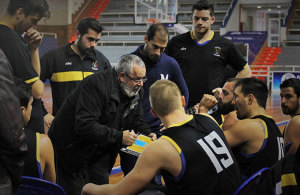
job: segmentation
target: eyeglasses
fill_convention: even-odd
[[[145,77],[135,79],[131,77],[126,73],[125,74],[126,76],[137,84],[138,84],[142,81],[144,84],[147,80],[147,78]]]

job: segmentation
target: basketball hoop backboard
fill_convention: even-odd
[[[177,9],[177,0],[135,0],[135,24],[139,24],[160,23],[172,24],[176,23]]]

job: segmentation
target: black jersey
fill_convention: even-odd
[[[96,72],[107,69],[111,69],[110,63],[106,57],[99,51],[95,49],[92,53],[84,57],[83,59],[71,49],[71,43],[60,48],[52,50],[45,54],[41,59],[41,80],[44,81],[49,78],[51,86],[53,103],[53,115],[55,115],[68,95],[73,91],[84,78]]]
[[[283,143],[283,138],[281,133],[274,120],[269,116],[259,115],[252,118],[253,119],[261,119],[264,125],[265,129],[265,138],[261,148],[258,152],[251,154],[247,154],[240,152],[238,148],[233,149],[236,158],[239,164],[243,178],[247,178],[259,170],[265,167],[270,167],[284,156]],[[251,129],[248,130],[251,131]]]
[[[293,195],[299,195],[300,193],[300,148],[295,154],[288,154],[285,156],[271,167],[259,183],[254,189],[252,189],[253,194],[270,194]]]
[[[25,128],[26,142],[26,143],[28,147],[28,154],[24,161],[24,168],[23,175],[26,176],[34,177],[39,178],[43,178],[43,175],[40,164],[40,134],[29,129]]]
[[[0,25],[0,47],[7,57],[13,69],[13,72],[14,76],[25,82],[29,84],[34,82],[39,79],[37,74],[33,67],[31,59],[31,55],[28,47],[24,40],[18,33],[4,25]]]
[[[201,100],[203,94],[211,94],[213,89],[217,87],[222,87],[226,80],[224,71],[226,66],[229,65],[236,71],[242,71],[247,63],[236,47],[231,41],[213,33],[212,37],[205,43],[201,44],[194,40],[192,35],[192,31],[175,36],[171,39],[168,44],[165,52],[170,56],[176,59],[180,66],[185,80],[187,84],[190,96],[188,107],[192,107]]]
[[[225,137],[222,131],[212,117],[206,114],[202,114],[198,115],[191,115],[189,119],[183,123],[168,128],[160,139],[165,139],[172,143],[179,153],[182,161],[182,166],[181,173],[176,177],[171,176],[168,172],[163,171],[164,180],[168,189],[168,193],[173,195],[176,194],[188,195],[197,194],[232,194],[237,189],[240,184],[240,172],[236,161],[228,145]]]

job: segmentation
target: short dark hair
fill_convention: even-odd
[[[283,81],[280,85],[280,89],[285,88],[286,88],[290,87],[294,89],[294,91],[299,99],[300,95],[300,80],[295,78],[289,78],[291,79],[287,79]]]
[[[88,30],[89,28],[97,32],[97,33],[101,33],[102,31],[102,27],[99,22],[99,21],[94,18],[85,18],[80,21],[79,22],[76,27],[76,31],[77,29],[80,33],[80,35],[83,35],[88,33]]]
[[[49,18],[50,16],[49,6],[46,0],[9,0],[7,10],[9,14],[14,15],[16,11],[20,8],[22,8],[24,12],[25,16],[39,14],[40,17],[44,17]]]
[[[265,83],[262,81],[256,78],[243,78],[236,83],[235,88],[239,86],[241,86],[241,91],[244,96],[246,96],[250,94],[253,94],[257,101],[259,106],[266,108],[266,104],[268,96],[268,89]]]
[[[225,81],[227,82],[232,82],[236,83],[242,78],[229,78],[229,79]]]
[[[194,10],[209,10],[210,12],[210,16],[214,16],[214,8],[212,4],[209,4],[207,0],[199,0],[201,1],[197,1],[193,6],[192,9],[192,13],[194,13]]]
[[[154,24],[150,25],[148,29],[146,34],[148,38],[148,41],[152,41],[150,40],[154,39],[155,35],[156,32],[160,32],[160,35],[161,37],[167,35],[169,40],[169,34],[167,29],[163,24],[159,23],[156,24]]]
[[[16,82],[17,93],[20,103],[20,105],[25,107],[26,109],[28,105],[29,100],[30,102],[30,98],[32,95],[32,90],[31,86],[26,83],[22,81],[17,81],[19,82]]]

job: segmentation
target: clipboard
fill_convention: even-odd
[[[138,157],[146,146],[152,142],[153,142],[152,138],[148,137],[149,136],[142,135],[140,134],[137,138],[137,139],[133,145],[122,148],[121,147],[121,151]]]

